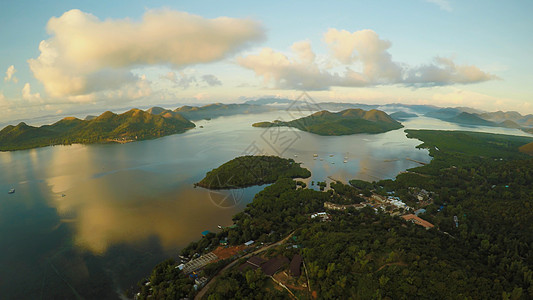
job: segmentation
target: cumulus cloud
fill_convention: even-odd
[[[452,9],[451,5],[448,0],[425,0],[426,2],[431,3],[436,5],[442,10],[450,12],[452,11]]]
[[[32,102],[41,101],[41,98],[40,93],[36,93],[32,94],[31,91],[31,87],[29,83],[26,83],[23,88],[22,91],[22,99]]]
[[[93,15],[75,9],[65,12],[62,16],[51,18],[46,26],[51,37],[41,42],[39,46],[40,54],[38,58],[29,60],[30,67],[35,77],[42,82],[48,94],[54,97],[85,95],[95,92],[116,89],[126,85],[134,86],[141,79],[130,71],[133,68],[146,65],[165,65],[177,68],[193,64],[214,62],[233,54],[255,41],[262,39],[264,34],[263,30],[257,22],[247,19],[237,19],[224,17],[209,19],[187,13],[165,9],[147,11],[140,22],[135,22],[129,19],[113,20],[100,20]]]
[[[324,40],[333,52],[333,56],[342,63],[347,64],[358,61],[362,64],[363,68],[362,73],[372,82],[397,82],[401,77],[402,70],[399,64],[392,61],[392,57],[387,50],[391,47],[391,42],[381,39],[376,32],[369,30],[362,30],[351,33],[345,30],[329,29],[324,36]]]
[[[400,84],[417,87],[428,86],[477,83],[498,78],[472,65],[457,65],[450,59],[438,57],[434,59],[432,63],[416,67],[411,67],[405,64],[395,62],[388,50],[392,46],[391,42],[380,38],[378,34],[371,30],[362,30],[351,33],[345,30],[329,29],[324,36],[324,41],[330,50],[331,58],[341,70],[334,72],[328,71],[328,67],[319,64],[309,42],[305,41],[294,43],[291,48],[293,55],[286,55],[269,48],[263,48],[260,53],[237,58],[237,63],[243,67],[254,71],[256,75],[264,79],[265,84],[273,84],[275,88],[290,89],[326,90],[333,86],[356,87],[395,84]]]
[[[499,79],[497,76],[490,74],[484,72],[474,65],[456,65],[451,59],[439,57],[435,57],[433,64],[424,65],[417,68],[410,69],[404,81],[404,83],[424,86],[429,85],[450,85],[455,83],[464,84],[487,81],[495,79]]]
[[[7,82],[11,82],[16,83],[18,82],[18,78],[15,76],[14,75],[16,71],[16,70],[14,66],[15,65],[10,65],[6,71],[6,76],[4,77],[4,81]]]

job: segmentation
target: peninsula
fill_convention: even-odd
[[[84,120],[72,117],[65,118],[51,125],[45,125],[38,127],[30,126],[23,122],[15,126],[9,125],[0,131],[0,151],[7,151],[20,150],[55,145],[67,145],[77,143],[85,144],[98,143],[122,143],[156,138],[177,133],[182,133],[189,129],[194,128],[195,124],[177,113],[170,115],[154,115],[138,109],[132,109],[124,113],[116,114],[108,111],[95,118]]]

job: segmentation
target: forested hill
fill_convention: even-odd
[[[321,135],[347,135],[361,133],[381,133],[404,127],[401,124],[382,111],[373,109],[368,111],[360,109],[348,109],[335,113],[324,110],[302,118],[287,122],[277,120],[273,122],[263,122],[255,123],[251,126],[258,127],[287,126],[297,128],[301,130]]]
[[[240,114],[258,113],[270,111],[277,109],[272,107],[263,105],[243,104],[229,104],[216,103],[202,106],[182,106],[172,111],[158,107],[151,108],[148,111],[154,114],[169,114],[177,113],[185,117],[190,120],[194,120],[209,119],[224,116],[228,116]]]
[[[242,156],[234,159],[207,173],[205,177],[197,185],[205,188],[214,189],[227,189],[236,188],[272,183],[282,177],[291,178],[307,178],[311,176],[310,171],[302,167],[292,159],[286,159],[274,156]]]
[[[52,145],[80,143],[84,144],[114,142],[121,143],[160,137],[167,135],[184,132],[188,129],[194,128],[195,124],[178,114],[168,115],[154,115],[138,109],[133,109],[121,114],[115,114],[109,111],[89,120],[82,120],[71,117],[65,118],[51,125],[44,125],[40,127],[36,127],[21,123],[15,126],[10,125],[0,131],[0,151],[5,151],[27,149]]]

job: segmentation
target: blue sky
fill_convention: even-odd
[[[78,111],[162,105],[172,108],[180,103],[239,102],[244,99],[267,96],[296,97],[305,89],[317,100],[372,103],[398,102],[447,106],[469,106],[487,110],[516,110],[522,113],[533,113],[532,68],[533,40],[530,35],[533,23],[529,15],[533,7],[532,1],[486,1],[408,0],[399,1],[274,1],[253,3],[238,1],[21,1],[0,3],[0,93],[0,117],[2,121],[48,115],[67,115]],[[40,49],[41,41],[46,47]]]

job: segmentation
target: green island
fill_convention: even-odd
[[[182,133],[189,129],[194,128],[195,124],[178,114],[168,115],[156,115],[137,109],[132,109],[122,114],[116,114],[109,111],[89,120],[83,120],[72,117],[65,118],[51,125],[45,125],[38,127],[30,126],[22,122],[15,126],[9,125],[0,131],[0,151],[20,150],[53,145],[68,145],[76,143],[84,144],[99,143],[123,143],[156,138],[177,133]]]
[[[275,156],[242,156],[234,159],[207,173],[205,177],[195,185],[202,187],[212,189],[224,189],[239,188],[257,185],[272,183],[282,177],[293,178],[307,178],[311,176],[310,171],[302,167],[292,159],[286,159]]]
[[[347,109],[336,113],[333,113],[325,110],[312,114],[308,116],[287,122],[277,120],[273,122],[258,122],[251,125],[255,127],[263,127],[284,126],[293,127],[305,131],[320,135],[331,135],[335,136],[342,135],[348,135],[362,133],[376,134],[398,129],[404,126],[382,111],[373,109],[368,111],[360,109]]]
[[[138,283],[137,298],[256,299],[478,299],[532,299],[533,292],[533,159],[517,149],[532,142],[533,138],[469,132],[422,130],[407,130],[408,137],[424,141],[419,147],[428,149],[433,159],[431,163],[401,173],[395,179],[372,182],[353,180],[350,185],[334,182],[323,192],[301,187],[295,180],[283,176],[257,194],[251,204],[233,218],[234,225],[206,235],[182,250],[183,263],[170,259],[157,265],[149,276]]]

